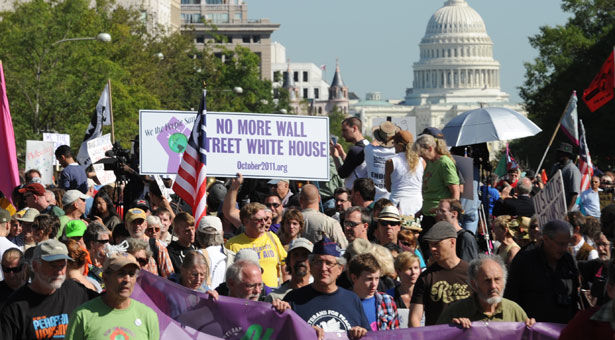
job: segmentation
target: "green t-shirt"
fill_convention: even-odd
[[[422,188],[423,202],[422,211],[423,215],[432,216],[436,215],[430,211],[437,207],[441,199],[452,197],[448,185],[459,184],[459,179],[454,162],[447,156],[441,156],[438,160],[431,162],[428,161],[423,176],[423,184]]]
[[[515,322],[525,322],[528,317],[524,310],[519,305],[513,301],[503,298],[501,302],[496,308],[495,313],[491,315],[484,314],[480,309],[476,296],[474,295],[470,298],[457,301],[445,308],[439,317],[436,324],[446,324],[451,323],[453,318],[467,318],[471,321],[492,321]]]
[[[114,309],[108,306],[103,302],[102,297],[98,297],[85,303],[75,310],[71,316],[66,335],[66,339],[72,339],[77,340],[81,339],[96,340],[144,339],[159,340],[159,327],[157,314],[149,307],[131,298],[131,305],[126,309]]]

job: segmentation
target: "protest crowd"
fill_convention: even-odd
[[[0,250],[2,269],[0,285],[0,339],[87,339],[112,338],[159,339],[158,316],[151,308],[131,297],[140,273],[147,272],[191,290],[202,292],[215,302],[222,296],[270,303],[274,314],[291,309],[314,329],[314,337],[322,338],[326,332],[344,332],[354,340],[374,331],[446,324],[469,329],[475,321],[520,322],[531,328],[538,322],[568,324],[561,334],[562,339],[600,339],[613,337],[615,282],[615,268],[611,258],[611,242],[615,236],[615,208],[612,197],[615,174],[608,172],[593,176],[587,190],[581,190],[581,177],[572,145],[563,142],[555,150],[558,162],[541,174],[522,168],[512,157],[504,157],[500,176],[487,165],[490,156],[479,146],[449,148],[440,129],[427,128],[417,137],[387,121],[375,128],[371,142],[363,134],[362,122],[354,116],[343,120],[340,136],[352,146],[347,150],[332,141],[330,147],[331,179],[327,182],[312,182],[283,178],[267,179],[245,178],[240,172],[233,178],[208,178],[205,215],[197,219],[190,206],[175,195],[164,195],[172,186],[172,179],[163,179],[164,187],[125,163],[118,168],[125,180],[101,186],[92,170],[78,164],[70,147],[61,145],[54,153],[61,167],[53,185],[41,185],[41,173],[35,168],[23,173],[21,184],[0,198]],[[559,219],[541,222],[532,200],[556,173],[561,173],[568,212]],[[473,169],[463,174],[456,157],[473,156]],[[470,196],[464,194],[464,187],[471,187]]]

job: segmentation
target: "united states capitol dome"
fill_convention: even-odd
[[[500,63],[493,58],[493,42],[487,33],[486,26],[481,16],[464,0],[446,0],[443,6],[436,11],[429,20],[424,36],[419,44],[420,52],[420,60],[413,65],[414,76],[413,87],[406,91],[406,104],[411,105],[470,102],[496,102],[507,101],[509,96],[500,90]]]

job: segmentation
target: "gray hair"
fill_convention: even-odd
[[[250,260],[240,260],[235,262],[227,268],[226,275],[226,282],[231,281],[234,283],[238,283],[242,282],[243,278],[243,269],[251,265],[255,266],[258,268],[260,268],[258,263]]]
[[[111,237],[111,231],[107,227],[102,224],[98,222],[92,222],[87,225],[87,228],[84,233],[83,238],[85,244],[88,249],[90,248],[90,243],[98,240],[100,235],[105,234],[109,234]]]
[[[203,229],[199,228],[196,233],[195,237],[197,242],[201,248],[206,248],[211,246],[215,246],[224,244],[224,236],[213,227],[207,227]]]
[[[477,276],[479,270],[486,261],[492,261],[498,264],[502,271],[503,275],[503,286],[506,287],[507,277],[508,273],[507,268],[502,258],[498,255],[493,255],[479,254],[478,257],[473,260],[469,263],[468,274],[468,282],[472,287],[471,281],[476,281]]]
[[[573,234],[573,230],[572,226],[569,222],[561,220],[554,220],[550,221],[541,227],[541,234],[553,240],[558,234],[567,234],[571,237]]]
[[[161,219],[157,216],[153,215],[149,215],[146,219],[148,227],[149,226],[156,226],[161,227],[162,225]]]
[[[127,238],[126,241],[128,243],[128,247],[127,252],[132,254],[139,251],[144,250],[148,258],[152,257],[153,253],[150,247],[148,242],[142,239],[134,238]]]
[[[524,177],[519,180],[517,187],[516,186],[518,194],[522,195],[526,195],[530,193],[532,189],[532,183],[530,179],[526,177]]]
[[[344,218],[346,218],[351,214],[357,211],[361,212],[361,222],[364,223],[371,223],[371,217],[367,210],[365,208],[358,206],[353,206],[351,207],[350,207],[344,211]]]

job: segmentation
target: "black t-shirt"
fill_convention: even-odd
[[[192,245],[189,247],[185,247],[181,245],[176,241],[172,241],[167,247],[167,248],[175,273],[179,274],[181,271],[181,267],[188,251],[197,249]]]
[[[355,293],[339,287],[334,293],[329,294],[316,291],[311,284],[291,291],[285,296],[284,300],[290,303],[292,309],[303,319],[310,325],[320,327],[326,332],[342,332],[350,330],[352,327],[359,326],[369,330],[371,329],[359,298]]]
[[[471,297],[471,288],[467,285],[469,263],[461,260],[457,266],[451,269],[446,269],[435,263],[431,265],[421,274],[416,283],[411,300],[411,304],[422,304],[424,308],[426,320],[424,325],[435,325],[444,308],[453,302]]]
[[[364,159],[364,150],[365,144],[363,140],[354,144],[348,151],[345,159],[344,164],[337,169],[338,174],[341,178],[345,178],[349,176],[354,170],[358,166],[363,163]]]
[[[6,283],[5,281],[0,281],[0,309],[1,309],[7,299],[14,291],[14,290],[9,287]]]
[[[31,290],[29,285],[25,285],[16,291],[8,300],[0,312],[0,339],[62,339],[65,335],[71,313],[79,306],[92,298],[98,296],[97,292],[92,291],[70,279],[66,279],[63,285],[51,295],[41,295]]]
[[[457,256],[468,263],[478,257],[478,244],[474,235],[472,232],[464,229],[460,229],[457,233],[456,252]]]

